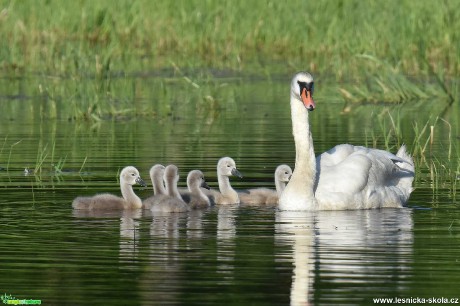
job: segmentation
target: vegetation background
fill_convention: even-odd
[[[458,77],[460,70],[460,12],[458,0],[382,1],[339,0],[335,1],[243,1],[180,0],[176,1],[125,0],[71,1],[47,0],[32,1],[2,0],[0,4],[0,38],[2,42],[0,57],[3,70],[26,71],[42,71],[71,74],[84,70],[88,73],[101,73],[108,70],[128,72],[172,66],[172,62],[182,67],[208,67],[237,69],[260,68],[278,63],[281,70],[306,69],[316,73],[330,75],[342,80],[364,77],[379,71],[379,62],[384,62],[405,75],[424,77],[437,73],[450,77]],[[363,64],[362,54],[376,58],[378,62]]]

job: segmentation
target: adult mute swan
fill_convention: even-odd
[[[123,169],[120,174],[120,187],[123,198],[110,194],[100,194],[90,197],[78,197],[73,200],[72,205],[73,209],[80,210],[112,210],[135,209],[142,208],[142,201],[134,192],[131,185],[138,184],[146,186],[145,182],[142,180],[138,171],[135,167],[129,166]]]
[[[238,193],[240,199],[243,204],[254,205],[274,205],[278,204],[280,194],[281,194],[290,178],[292,174],[292,169],[287,165],[282,164],[278,166],[275,171],[274,178],[276,189],[277,190],[273,190],[268,188],[257,188],[251,189],[244,191]]]
[[[314,87],[313,77],[309,73],[301,72],[292,77],[290,97],[292,127],[296,152],[295,168],[290,181],[281,195],[279,205],[279,210],[328,210],[365,209],[387,207],[402,207],[407,201],[413,189],[412,184],[414,177],[414,164],[412,159],[407,153],[404,144],[398,151],[396,155],[386,151],[345,144],[339,145],[315,158],[312,137],[309,122],[309,112],[315,109],[315,103],[312,96]]]

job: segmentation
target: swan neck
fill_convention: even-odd
[[[278,195],[279,197],[285,188],[286,186],[286,183],[278,179],[275,179],[275,180],[276,191]]]
[[[176,183],[170,180],[167,180],[166,183],[166,187],[168,195],[172,197],[177,198],[181,200],[182,200],[182,198],[178,190],[177,185]]]
[[[229,202],[234,203],[238,203],[240,202],[238,194],[235,190],[231,187],[229,177],[224,175],[219,175],[218,179],[219,185],[219,189],[222,196],[226,198]]]
[[[163,180],[162,176],[155,175],[157,176],[152,176],[152,183],[155,195],[165,195],[166,193],[165,186],[164,188]]]
[[[221,194],[226,195],[230,193],[235,192],[231,186],[230,184],[229,177],[224,175],[220,175],[218,179],[219,187]]]
[[[304,107],[302,103],[298,103],[296,97],[291,97],[291,111],[293,131],[293,135],[295,143],[296,151],[296,163],[295,167],[297,170],[299,166],[305,168],[311,168],[316,165],[316,162],[314,152],[313,141],[310,128],[309,118],[309,114],[305,107]]]
[[[200,187],[201,186],[194,184],[196,185],[189,185],[188,189],[189,189],[190,194],[198,197],[206,201],[209,201],[208,197],[205,194]]]
[[[316,177],[316,161],[315,157],[312,137],[310,129],[309,119],[309,115],[307,110],[301,101],[291,92],[291,108],[292,130],[295,143],[296,155],[295,168],[289,182],[280,197],[279,208],[283,210],[313,210],[316,206],[316,200],[314,196],[314,184]]]
[[[122,180],[121,179],[120,186],[122,196],[128,204],[130,208],[141,208],[142,206],[142,202],[140,198],[135,194],[133,190],[132,185],[128,184]]]

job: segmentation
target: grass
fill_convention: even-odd
[[[41,109],[48,118],[66,118],[96,121],[118,117],[157,114],[158,109],[136,103],[142,90],[136,81],[136,77],[162,75],[166,82],[153,89],[161,94],[168,82],[166,75],[181,77],[191,87],[195,97],[188,99],[202,101],[215,110],[220,101],[212,94],[214,83],[209,78],[212,73],[200,75],[200,71],[219,70],[227,74],[236,73],[240,75],[255,73],[267,76],[280,73],[291,75],[293,71],[306,70],[340,84],[334,93],[346,102],[344,111],[349,112],[356,104],[413,102],[423,99],[442,99],[451,104],[459,99],[460,50],[460,11],[456,0],[433,1],[429,0],[375,1],[370,3],[356,0],[338,1],[249,1],[237,0],[229,2],[192,0],[167,1],[131,0],[68,1],[50,0],[0,1],[0,73],[12,78],[38,75],[35,94],[48,103]],[[170,112],[165,104],[161,112]],[[62,104],[71,106],[62,111]]]
[[[414,122],[412,131],[404,131],[401,127],[399,118],[387,111],[381,114],[374,115],[377,128],[370,129],[366,129],[366,146],[381,148],[394,152],[402,144],[404,139],[413,139],[413,143],[406,143],[412,152],[417,173],[415,185],[423,185],[423,180],[429,177],[429,184],[434,192],[443,189],[449,190],[449,194],[454,200],[456,197],[456,193],[460,176],[460,150],[452,134],[452,125],[445,119],[438,117],[429,120],[421,127],[415,122]],[[442,135],[439,140],[437,135]],[[378,138],[376,135],[382,135]]]
[[[459,45],[460,11],[456,0],[434,1],[429,0],[413,1],[376,1],[369,3],[356,0],[342,1],[249,1],[237,0],[229,2],[192,0],[166,1],[132,0],[68,1],[49,0],[33,1],[11,1],[2,1],[0,9],[0,37],[4,43],[0,51],[3,69],[14,71],[39,71],[54,75],[66,75],[74,78],[87,77],[110,81],[107,77],[115,72],[127,72],[168,67],[172,61],[182,67],[216,67],[243,70],[256,66],[261,67],[278,63],[281,69],[297,70],[306,69],[316,73],[333,75],[338,79],[345,80],[362,77],[364,68],[358,55],[367,54],[387,62],[407,75],[428,76],[434,71],[447,76],[458,76],[460,71]],[[371,68],[371,74],[378,74],[379,66]]]
[[[416,101],[433,99],[446,101],[450,106],[459,96],[458,83],[447,84],[441,75],[433,73],[433,75],[429,81],[422,81],[419,79],[412,79],[402,73],[398,69],[371,56],[362,55],[361,58],[372,63],[381,68],[380,73],[368,77],[364,82],[345,87],[340,87],[339,91],[346,103],[344,108],[344,112],[348,112],[352,110],[353,105],[367,103],[401,103],[409,101]]]

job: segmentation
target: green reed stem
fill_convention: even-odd
[[[87,160],[87,156],[85,156],[85,158],[79,170],[79,173],[81,173],[85,165]]]
[[[22,139],[20,140],[19,141],[15,143],[10,146],[10,150],[8,160],[7,167],[6,171],[7,169],[7,173],[9,171],[9,167],[12,153],[13,147],[17,145],[21,142],[22,142]]]

